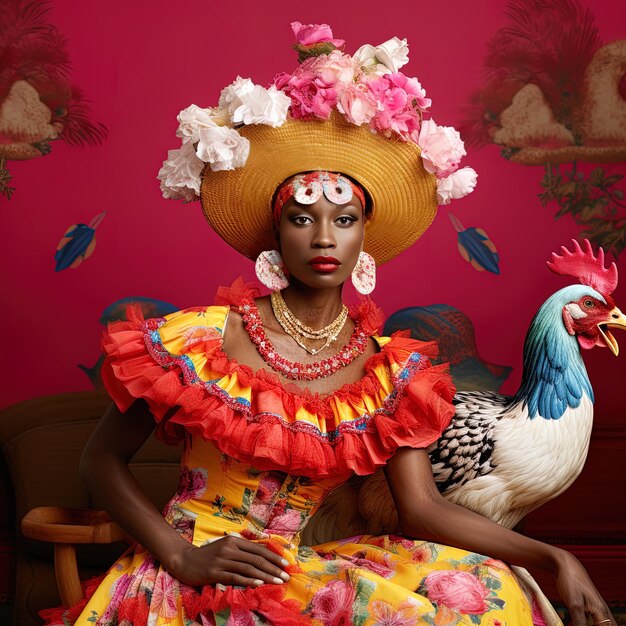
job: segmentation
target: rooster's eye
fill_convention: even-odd
[[[595,305],[594,301],[590,299],[588,299],[583,302],[585,308],[593,308]]]

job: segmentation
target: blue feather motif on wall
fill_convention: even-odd
[[[484,230],[476,227],[472,227],[465,229],[459,220],[454,215],[448,214],[458,234],[458,249],[463,258],[467,261],[478,271],[482,271],[486,270],[495,274],[500,274],[499,263],[499,255],[495,245]]]
[[[74,224],[68,228],[59,242],[55,254],[55,271],[58,272],[70,268],[76,268],[93,253],[96,245],[95,230],[100,223],[104,219],[106,212],[102,212],[94,217],[88,225],[80,223]]]

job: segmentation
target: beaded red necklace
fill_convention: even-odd
[[[302,363],[290,361],[278,354],[265,332],[255,301],[251,299],[234,308],[241,314],[245,329],[264,361],[275,371],[292,380],[313,380],[330,376],[343,367],[348,365],[364,352],[369,337],[374,331],[368,332],[364,329],[359,319],[354,319],[355,327],[349,341],[334,355],[322,360],[309,363]]]

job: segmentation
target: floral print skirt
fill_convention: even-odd
[[[264,585],[254,589],[219,585],[194,588],[175,580],[142,548],[127,552],[104,577],[87,586],[88,601],[70,610],[53,610],[42,614],[48,624],[76,624],[81,626],[146,625],[197,626],[257,626],[263,624],[286,626],[305,624],[324,626],[411,626],[417,624],[452,626],[457,624],[503,626],[538,626],[546,624],[530,591],[523,586],[504,563],[481,555],[450,547],[391,535],[377,536],[364,535],[317,546],[283,550],[283,555],[290,560],[290,581],[281,585]]]

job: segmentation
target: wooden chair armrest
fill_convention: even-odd
[[[131,538],[103,511],[55,507],[37,507],[28,512],[21,522],[22,533],[29,538],[54,543],[55,574],[60,597],[64,606],[69,607],[79,603],[83,596],[77,566],[75,544],[107,544],[121,541],[132,542]]]
[[[24,535],[29,538],[53,543],[70,544],[106,544],[121,541],[128,541],[128,535],[103,511],[55,507],[37,507],[28,512],[22,521],[21,527]]]

